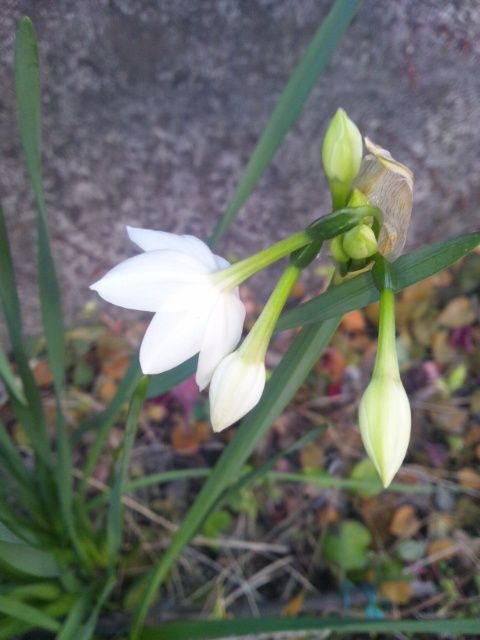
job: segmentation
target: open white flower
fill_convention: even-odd
[[[227,280],[218,277],[218,272],[229,267],[228,261],[212,252],[207,245],[196,237],[138,228],[127,227],[129,238],[145,252],[119,264],[91,286],[106,301],[125,308],[155,313],[143,339],[140,350],[140,364],[144,374],[158,374],[173,368],[198,353],[199,357],[196,379],[201,390],[208,385],[215,369],[221,360],[234,349],[240,339],[245,316],[245,308],[239,297],[238,287],[232,287]]]

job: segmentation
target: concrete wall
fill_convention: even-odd
[[[284,84],[331,3],[325,0],[24,0],[3,0],[0,10],[0,196],[6,209],[29,329],[36,327],[33,205],[20,154],[13,94],[13,47],[15,22],[21,14],[31,15],[39,37],[43,86],[44,174],[51,232],[69,323],[92,295],[86,287],[101,273],[135,251],[124,235],[125,224],[207,235],[225,205]],[[307,224],[314,216],[328,210],[327,190],[323,181],[319,150],[326,122],[338,106],[344,106],[365,133],[413,168],[416,175],[415,205],[408,247],[480,227],[480,170],[480,4],[476,1],[366,0],[266,176],[219,248],[225,254],[245,255]],[[272,274],[256,279],[259,290],[269,290]]]

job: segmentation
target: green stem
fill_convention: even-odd
[[[311,242],[309,234],[305,231],[300,231],[280,241],[252,256],[213,274],[212,279],[225,288],[232,289],[247,279],[252,275]]]
[[[399,370],[396,350],[395,333],[395,296],[393,291],[388,288],[384,288],[380,293],[380,302],[379,329],[377,353],[375,365],[373,373],[373,377],[380,375],[399,376]]]
[[[262,312],[244,341],[239,350],[245,359],[257,361],[264,360],[269,342],[278,319],[291,291],[299,276],[301,269],[291,263],[285,270],[277,283]]]

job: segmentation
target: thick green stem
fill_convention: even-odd
[[[260,361],[264,360],[267,348],[277,321],[290,293],[300,274],[300,269],[291,263],[285,270],[276,285],[263,310],[250,332],[240,347],[240,352],[246,360]]]
[[[280,241],[258,253],[212,275],[212,279],[221,286],[230,289],[235,287],[259,271],[288,255],[312,241],[309,235],[306,231],[301,231],[290,236]]]

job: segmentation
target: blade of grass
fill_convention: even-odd
[[[220,638],[251,636],[266,634],[297,632],[312,632],[329,631],[338,634],[354,633],[363,634],[379,633],[392,634],[406,633],[451,634],[463,634],[477,637],[479,627],[479,618],[444,620],[440,619],[424,620],[361,620],[330,618],[294,618],[290,617],[276,618],[261,617],[252,619],[221,620],[181,622],[174,622],[166,623],[159,627],[143,631],[140,640],[212,640]]]
[[[201,491],[161,560],[152,572],[144,593],[135,614],[131,634],[132,640],[136,640],[139,636],[146,614],[156,595],[157,591],[178,556],[196,533],[210,510],[222,493],[238,476],[244,463],[262,436],[265,435],[273,421],[278,417],[304,380],[329,341],[341,318],[336,318],[320,325],[313,325],[301,331],[272,375],[266,387],[262,401],[242,422],[233,439],[223,453],[203,486]]]
[[[132,360],[127,372],[122,380],[112,401],[105,411],[84,422],[77,431],[74,442],[78,441],[82,434],[91,430],[95,430],[95,440],[89,449],[79,490],[81,495],[85,495],[87,484],[97,462],[112,426],[115,422],[125,404],[129,399],[138,384],[142,374],[140,368],[137,354]],[[197,358],[196,356],[168,372],[150,377],[150,383],[147,393],[147,397],[155,397],[168,391],[195,372]]]
[[[362,274],[335,287],[331,287],[324,293],[307,302],[300,305],[282,315],[276,327],[277,331],[281,331],[298,326],[318,322],[349,311],[363,307],[378,299],[379,294],[370,272]],[[396,292],[400,291],[435,274],[444,270],[476,248],[480,243],[480,232],[475,232],[458,236],[424,247],[400,257],[393,265],[393,270],[396,277]]]
[[[140,412],[142,408],[150,379],[144,375],[140,381],[133,395],[126,423],[121,453],[114,469],[114,476],[107,518],[107,550],[109,562],[113,568],[122,542],[123,530],[122,496],[125,490],[130,459],[137,430]]]
[[[211,237],[211,243],[217,242],[224,234],[260,180],[286,135],[292,126],[309,96],[318,78],[323,71],[340,40],[360,6],[360,0],[337,0],[316,32],[302,58],[292,73],[259,139],[224,215],[218,222]]]
[[[60,628],[60,624],[53,618],[40,611],[36,608],[8,597],[4,596],[0,596],[0,612],[1,612],[9,617],[26,623],[40,629],[45,629],[49,631],[56,632]]]
[[[388,491],[400,493],[431,494],[435,493],[435,488],[429,485],[400,483],[392,483],[385,490],[379,481],[363,480],[359,480],[351,478],[338,478],[327,474],[315,473],[294,473],[270,471],[268,474],[268,478],[273,481],[289,482],[315,485],[324,488],[336,488],[350,490],[369,490]]]
[[[45,418],[40,395],[29,366],[24,344],[21,328],[21,313],[12,259],[3,209],[0,203],[0,299],[3,310],[18,371],[23,383],[23,391],[28,401],[28,406],[24,413],[23,423],[30,442],[40,460],[48,466],[50,459],[50,453]]]
[[[107,581],[102,591],[98,597],[97,601],[87,621],[78,632],[78,634],[74,636],[75,640],[90,640],[95,632],[95,628],[99,614],[104,604],[108,598],[115,585],[116,580],[114,576],[110,576]]]

